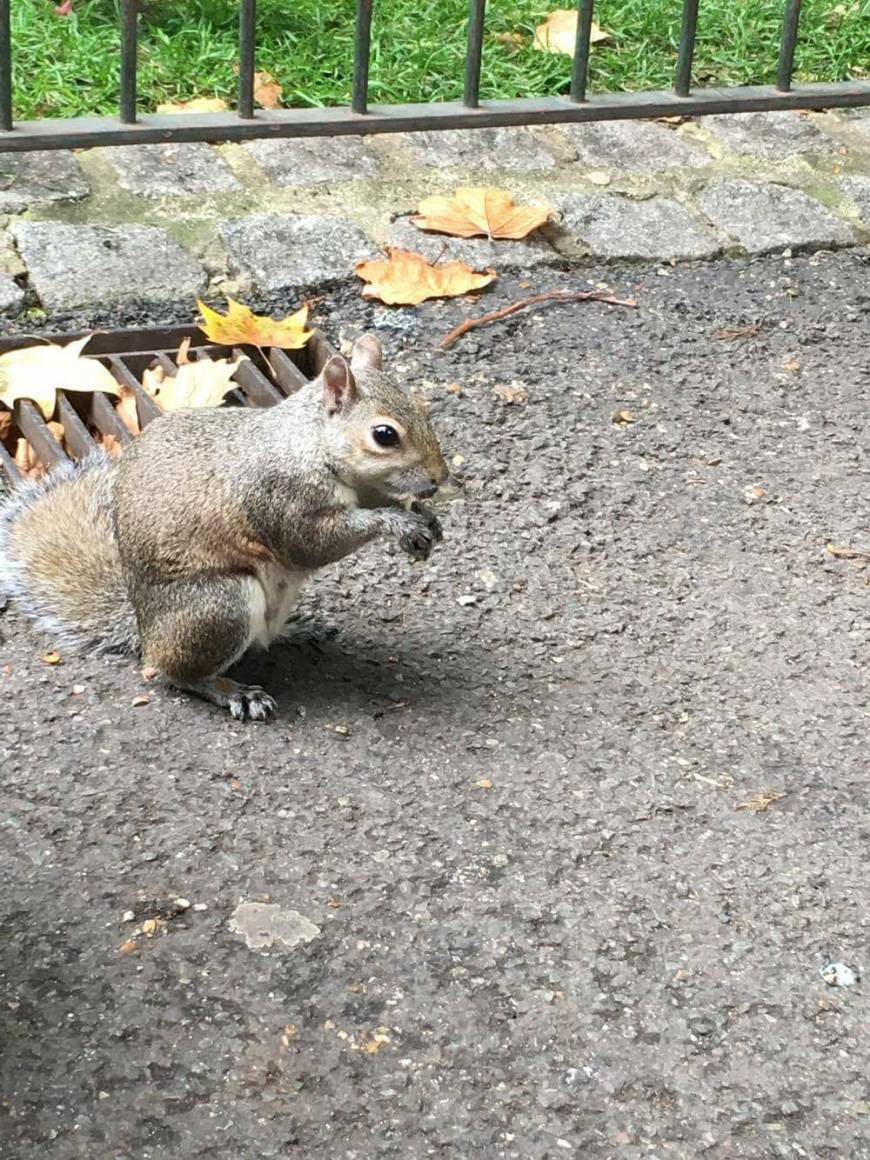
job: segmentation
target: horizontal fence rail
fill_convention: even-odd
[[[137,106],[138,0],[121,0],[119,116],[13,121],[12,74],[14,51],[10,29],[10,0],[0,0],[0,152],[180,141],[230,141],[261,137],[356,135],[416,130],[508,126],[790,109],[813,109],[870,105],[870,81],[861,80],[793,86],[794,61],[802,0],[785,0],[776,85],[692,88],[691,79],[699,12],[699,0],[684,0],[673,90],[588,94],[588,72],[594,0],[577,0],[578,21],[569,95],[481,102],[480,91],[487,0],[470,0],[463,97],[462,101],[415,104],[369,105],[369,77],[373,0],[357,0],[351,105],[326,108],[255,109],[254,92],[256,49],[256,0],[240,0],[239,26],[238,102],[236,112],[162,115],[140,113]]]

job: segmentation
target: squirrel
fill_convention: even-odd
[[[315,571],[348,555],[380,535],[392,537],[414,558],[425,559],[442,534],[439,522],[419,501],[433,496],[449,475],[444,456],[423,406],[382,370],[382,350],[376,337],[366,334],[354,344],[349,364],[340,354],[329,358],[318,377],[274,407],[188,410],[168,413],[153,421],[113,460],[101,451],[76,464],[63,464],[38,481],[24,482],[0,503],[0,587],[63,646],[99,653],[131,652],[172,685],[228,709],[236,720],[264,721],[275,712],[275,701],[261,687],[243,685],[223,675],[251,646],[267,647],[283,630],[305,580]]]

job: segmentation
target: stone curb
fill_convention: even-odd
[[[414,249],[433,261],[442,254],[481,268],[532,270],[592,260],[672,262],[855,245],[870,241],[870,112],[815,114],[782,112],[710,117],[676,127],[655,122],[613,122],[530,128],[400,134],[386,137],[256,141],[237,147],[199,144],[135,146],[77,154],[59,152],[1,156],[0,211],[16,214],[3,238],[18,251],[1,263],[0,314],[14,315],[27,304],[58,311],[129,301],[181,300],[225,288],[262,293],[312,288],[351,277],[355,262],[390,245]],[[526,241],[463,240],[422,233],[407,220],[422,195],[449,191],[459,184],[497,185],[511,189],[517,200],[546,201],[557,211],[553,224]]]

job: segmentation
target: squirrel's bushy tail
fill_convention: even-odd
[[[20,484],[10,494],[0,496],[0,590],[15,599],[23,612],[62,646],[98,652],[135,651],[138,643],[134,614],[124,582],[112,521],[113,466],[107,455],[99,453],[77,464],[64,464],[51,470],[42,480]]]

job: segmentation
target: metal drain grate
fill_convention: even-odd
[[[289,352],[276,348],[265,348],[265,359],[256,348],[228,348],[211,343],[200,331],[189,328],[149,329],[95,333],[86,349],[86,356],[97,357],[110,371],[119,384],[133,389],[141,428],[163,413],[141,384],[142,375],[147,368],[161,365],[168,375],[176,374],[175,357],[183,340],[189,337],[191,354],[233,359],[248,355],[232,377],[237,387],[226,396],[226,404],[240,406],[271,406],[299,389],[317,374],[335,350],[317,330],[305,348]],[[36,405],[26,399],[16,401],[12,415],[12,431],[6,445],[0,440],[0,466],[13,487],[23,479],[10,450],[21,436],[29,442],[41,466],[47,469],[66,460],[85,457],[98,447],[93,432],[114,437],[122,446],[134,439],[117,414],[111,397],[106,394],[58,391],[55,418],[64,427],[64,446],[54,436]],[[35,344],[32,336],[0,341],[0,354]],[[83,335],[70,334],[46,336],[46,341],[65,344]]]

